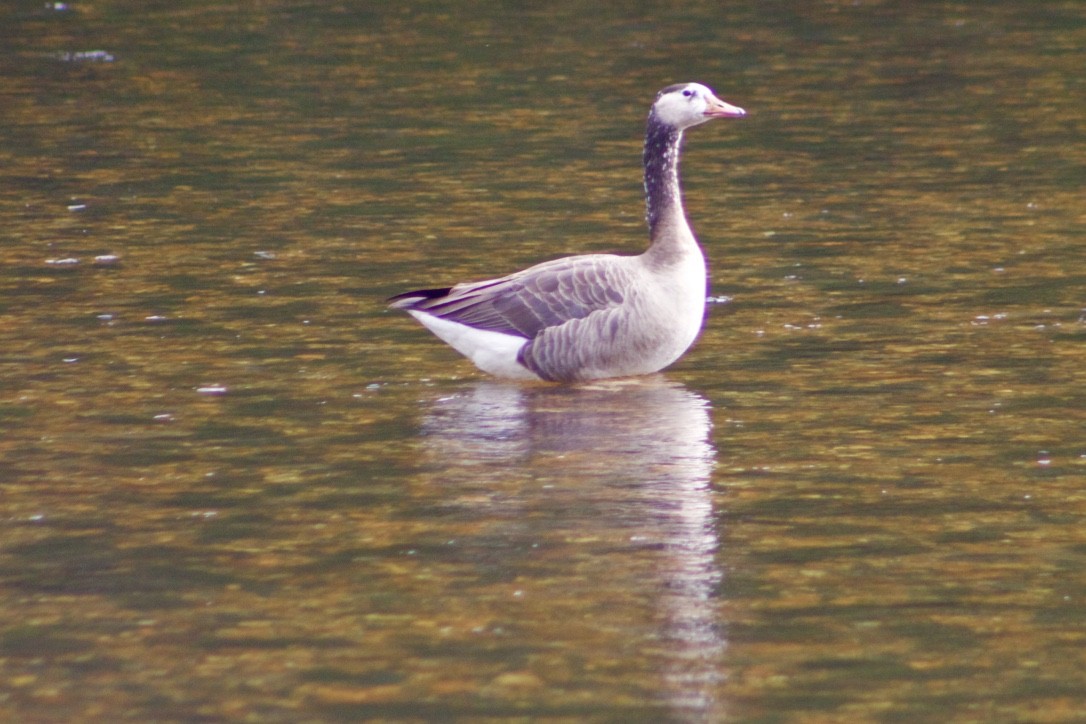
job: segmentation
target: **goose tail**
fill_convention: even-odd
[[[410,310],[422,303],[432,300],[439,299],[448,295],[451,291],[452,287],[440,288],[417,290],[407,292],[395,295],[386,300],[390,307],[398,309]]]

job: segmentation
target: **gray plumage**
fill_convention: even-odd
[[[694,341],[702,321],[706,288],[704,258],[683,213],[677,169],[683,129],[716,117],[744,115],[743,110],[722,102],[700,84],[681,84],[662,89],[653,105],[647,126],[644,160],[647,213],[652,244],[644,254],[633,256],[594,254],[556,259],[501,278],[400,294],[389,300],[392,307],[404,309],[484,370],[500,376],[568,381],[654,372],[674,361]]]

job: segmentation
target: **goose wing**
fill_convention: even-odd
[[[419,311],[475,328],[533,339],[544,330],[587,317],[597,311],[612,309],[622,304],[632,288],[634,275],[631,268],[633,258],[602,254],[571,257],[547,262],[502,278],[457,285],[447,289],[422,290],[398,295],[390,300],[392,306],[406,310]]]

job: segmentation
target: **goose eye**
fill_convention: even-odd
[[[682,95],[685,97],[689,98],[695,95],[695,94],[694,90],[686,89],[682,91]]]

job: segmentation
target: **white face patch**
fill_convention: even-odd
[[[711,90],[705,86],[697,83],[688,83],[661,96],[655,103],[653,107],[657,118],[665,124],[681,129],[702,123],[710,119],[704,114],[708,107],[708,99],[715,97]]]

